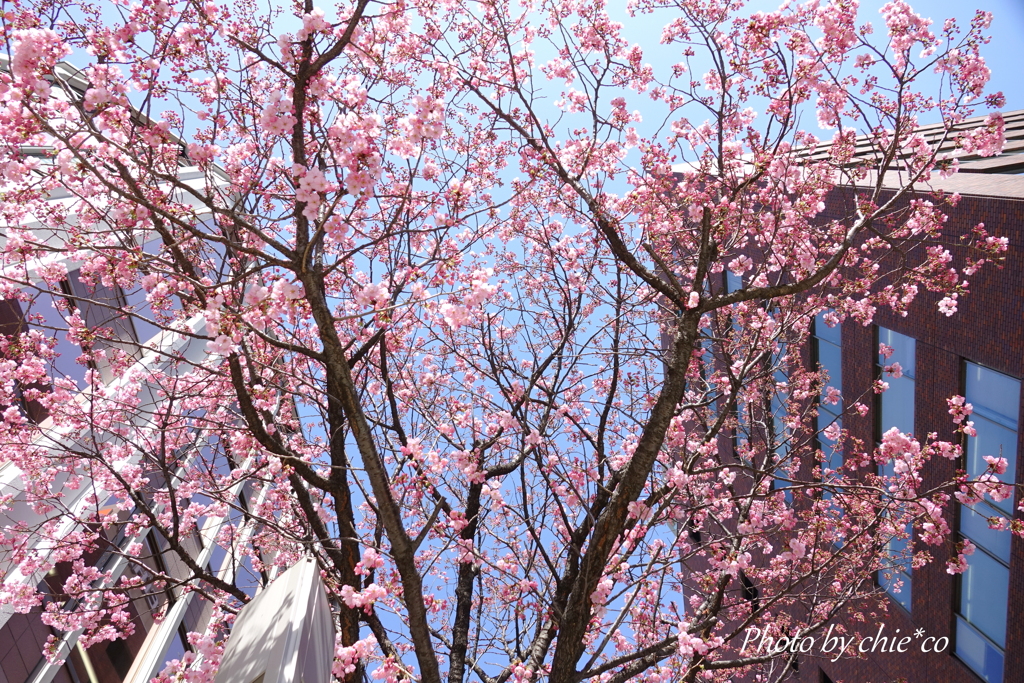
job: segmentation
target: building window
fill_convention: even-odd
[[[81,279],[79,269],[69,272],[67,279],[51,291],[41,284],[37,290],[26,290],[24,301],[10,300],[0,301],[0,335],[12,339],[29,330],[36,330],[51,338],[56,356],[51,362],[51,380],[65,378],[79,383],[84,379],[87,367],[78,362],[84,348],[68,340],[69,316],[77,310],[88,328],[94,335],[90,343],[92,352],[104,352],[105,358],[90,361],[89,366],[98,371],[104,382],[109,382],[114,376],[110,365],[115,353],[137,358],[139,354],[137,334],[130,318],[124,313],[126,301],[120,286],[114,285],[109,287],[100,283],[88,284]],[[46,417],[46,412],[37,404],[26,402],[29,418],[38,422]],[[33,387],[45,392],[50,390],[48,385]]]
[[[819,371],[823,371],[828,376],[819,400],[817,422],[818,442],[823,455],[822,469],[824,474],[827,470],[837,471],[842,465],[842,452],[837,447],[836,439],[829,438],[826,431],[842,430],[842,400],[828,389],[842,390],[842,372],[841,323],[829,319],[833,314],[829,312],[822,312],[817,315],[814,321],[812,347],[815,362]]]
[[[10,351],[10,344],[16,343],[21,334],[27,330],[20,304],[17,300],[0,300],[0,338],[6,339],[8,345],[4,348]],[[46,412],[37,402],[25,400],[24,391],[24,384],[19,380],[15,380],[13,385],[14,405],[25,415],[34,422],[38,422],[45,418]],[[8,404],[0,404],[0,410],[7,410]],[[9,355],[3,354],[0,358],[8,359]]]
[[[730,392],[730,394],[735,393],[733,407],[734,414],[736,419],[736,425],[733,431],[733,440],[732,447],[734,453],[738,454],[741,459],[745,444],[751,437],[750,405],[741,399],[741,392]],[[731,293],[741,290],[743,286],[742,276],[737,275],[730,270],[725,270],[725,293]],[[734,340],[738,340],[742,334],[742,329],[733,317],[730,335]],[[727,357],[726,363],[732,362]]]
[[[916,352],[916,344],[913,338],[879,326],[878,331],[878,343],[892,350],[888,357],[880,352],[878,356],[878,368],[881,379],[889,385],[888,389],[879,396],[879,440],[882,433],[893,427],[897,428],[903,433],[914,433],[914,404]],[[883,373],[884,368],[890,368],[895,372]]]
[[[879,347],[877,374],[890,387],[878,397],[876,416],[877,441],[883,433],[894,427],[903,433],[913,434],[915,430],[914,417],[915,406],[916,344],[914,338],[883,328],[877,328]],[[910,612],[912,604],[912,595],[911,540],[907,528],[908,537],[904,539],[894,539],[888,544],[891,567],[878,573],[878,582],[895,601]],[[879,475],[894,476],[894,464],[890,462],[879,468]]]
[[[124,680],[130,669],[134,659],[134,656],[128,648],[125,640],[116,640],[109,643],[106,648],[106,654],[110,661],[120,680]]]
[[[774,373],[776,388],[772,392],[768,403],[769,417],[766,423],[770,431],[768,438],[768,457],[773,458],[776,476],[773,480],[773,489],[783,489],[786,503],[793,504],[793,492],[790,486],[787,469],[790,465],[789,458],[791,432],[785,422],[788,414],[787,403],[789,397],[788,386],[789,379],[785,365],[786,359],[786,346],[780,342],[778,354],[773,354],[772,362],[776,369]]]
[[[1010,537],[989,528],[988,519],[995,517],[1012,517],[1013,497],[999,502],[987,500],[970,507],[959,505],[959,534],[977,547],[968,558],[968,569],[960,576],[956,624],[956,655],[988,683],[1002,683],[1003,677],[1009,579]],[[1020,381],[969,361],[966,365],[965,398],[973,407],[972,419],[976,435],[966,440],[966,470],[969,477],[974,478],[987,471],[986,455],[1005,457],[1009,465],[1000,480],[1012,484],[1015,480],[1015,473],[1021,386]]]
[[[726,270],[726,293],[732,293],[741,290],[743,287],[743,277],[734,273],[730,270]]]
[[[124,295],[120,287],[116,285],[109,287],[98,282],[88,284],[81,279],[79,270],[69,272],[66,284],[73,301],[73,307],[78,309],[86,325],[95,335],[91,344],[94,351],[103,351],[107,357],[95,364],[104,382],[109,382],[115,377],[111,369],[112,361],[111,354],[121,353],[138,358],[138,339],[130,317],[124,314],[126,303]]]
[[[739,573],[742,589],[742,597],[749,602],[752,613],[758,612],[760,608],[759,590],[753,582],[741,568]]]
[[[86,368],[76,362],[82,351],[78,345],[67,340],[67,323],[65,319],[69,308],[67,300],[62,296],[43,291],[34,291],[24,302],[13,299],[0,301],[0,335],[10,343],[16,342],[22,334],[35,330],[50,338],[56,355],[48,369],[50,380],[37,384],[26,385],[20,382],[15,383],[14,392],[17,397],[17,405],[31,421],[38,423],[47,418],[48,412],[39,402],[26,399],[25,393],[34,390],[44,394],[51,391],[51,381],[60,378],[69,378],[77,382],[84,378]]]

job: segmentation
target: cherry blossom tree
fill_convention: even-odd
[[[1002,148],[1003,128],[997,109],[1003,98],[984,92],[989,73],[979,52],[991,15],[935,27],[900,0],[887,4],[872,30],[851,0],[795,5],[752,16],[726,0],[639,0],[630,6],[680,61],[655,69],[600,2],[344,2],[320,9],[309,0],[266,13],[253,2],[7,2],[1,23],[7,64],[0,76],[4,322],[2,374],[3,604],[23,612],[45,603],[44,621],[85,646],[132,632],[132,600],[172,590],[215,605],[208,629],[190,636],[196,651],[167,665],[162,680],[212,681],[230,621],[257,586],[303,556],[316,557],[337,612],[337,678],[463,682],[724,680],[742,670],[780,681],[789,655],[740,651],[748,626],[785,637],[814,634],[838,615],[880,602],[875,576],[898,562],[965,562],[948,526],[948,503],[1010,496],[998,456],[984,477],[924,485],[929,460],[961,457],[960,445],[888,431],[880,447],[858,442],[835,425],[817,435],[818,404],[841,399],[808,354],[811,320],[870,322],[878,306],[901,312],[926,291],[948,315],[976,269],[1004,252],[1007,243],[977,227],[965,248],[947,250],[943,213],[952,200],[916,193],[935,174],[956,172],[940,145],[991,155]],[[143,563],[154,538],[176,568],[157,572]],[[912,532],[920,540],[912,557],[894,558],[889,547]],[[951,398],[951,420],[969,432],[969,405]],[[915,132],[921,120],[942,120],[944,133],[931,139]],[[844,396],[844,410],[865,413],[869,397]],[[55,637],[49,655],[67,655]]]

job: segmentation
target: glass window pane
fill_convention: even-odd
[[[88,285],[79,279],[79,270],[69,273],[68,282],[73,294],[76,298],[73,305],[80,310],[86,326],[92,331],[107,330],[102,337],[94,341],[101,349],[119,345],[117,340],[135,341],[137,337],[129,317],[123,314],[125,300],[120,286],[108,287],[99,282]]]
[[[24,317],[21,306],[17,300],[12,299],[10,300],[0,300],[0,334],[9,336],[18,334],[24,330]]]
[[[815,319],[814,332],[815,336],[822,340],[826,340],[838,346],[841,345],[841,323],[830,328],[824,320],[825,311],[817,315]]]
[[[120,286],[107,287],[100,282],[88,285],[80,279],[79,270],[68,273],[68,283],[75,298],[74,304],[79,310],[86,325],[96,336],[91,343],[94,350],[109,352],[116,348],[129,356],[138,355],[137,337],[129,317],[124,314],[125,301]],[[110,381],[113,377],[108,356],[106,361],[97,361],[98,370],[105,381]]]
[[[885,365],[899,362],[904,375],[913,378],[915,374],[916,360],[916,343],[913,338],[884,328],[878,327],[879,344],[885,344],[893,349],[891,356],[887,359],[879,355],[879,365]]]
[[[1001,683],[1003,676],[1003,653],[989,642],[965,621],[958,617],[956,632],[956,653],[959,658],[984,679],[990,683]]]
[[[743,287],[743,283],[742,276],[736,274],[728,270],[726,272],[726,284],[727,292],[732,293],[741,290]]]
[[[775,396],[772,400],[772,412],[770,423],[772,430],[772,441],[778,452],[783,456],[788,452],[788,439],[790,435],[789,431],[786,427],[784,419],[786,415],[784,397]]]
[[[963,574],[961,580],[961,589],[960,612],[974,626],[999,646],[1005,646],[1007,617],[1007,606],[1009,573],[1008,568],[989,555],[980,549],[967,558],[969,567]]]
[[[908,524],[906,528],[908,535],[907,539],[892,539],[888,545],[891,555],[902,554],[910,542],[912,525]],[[879,474],[884,477],[891,477],[895,476],[895,467],[893,462],[889,461],[883,465],[879,465]],[[901,568],[903,572],[910,574],[912,570],[909,555],[905,562],[900,563],[904,565]]]
[[[881,394],[881,432],[883,433],[896,426],[903,433],[914,433],[915,381],[906,377],[899,378],[883,376],[883,380],[889,384],[889,389]]]
[[[982,412],[993,412],[1009,421],[1008,427],[1016,429],[1019,415],[1020,381],[1003,374],[973,363],[967,363],[966,392],[966,399]]]
[[[818,361],[821,367],[828,375],[827,386],[831,386],[841,390],[842,386],[842,359],[841,348],[831,343],[819,340],[818,345]]]
[[[838,470],[843,465],[843,454],[842,450],[836,450],[837,444],[835,440],[830,439],[821,431],[830,424],[834,422],[839,429],[842,429],[842,421],[824,412],[819,414],[818,420],[819,430],[818,439],[824,458],[822,465],[824,469]]]
[[[956,652],[958,656],[986,681],[1001,683],[1003,671],[1003,649],[1006,638],[1007,602],[1009,571],[1005,562],[1009,562],[1010,540],[1007,533],[990,530],[986,517],[1013,512],[1013,500],[997,502],[989,501],[977,505],[975,511],[960,505],[960,531],[980,548],[968,558],[968,568],[961,577],[960,612],[966,621],[958,619]],[[970,476],[978,476],[988,468],[982,456],[1001,456],[1007,458],[1008,470],[999,479],[1009,483],[1015,480],[1020,381],[973,363],[966,363],[966,399],[976,408],[971,418],[977,433],[967,440],[966,467]]]
[[[126,303],[136,315],[130,317],[131,323],[134,328],[141,343],[153,343],[155,337],[162,329],[149,321],[153,319],[154,315],[146,298],[147,292],[140,286],[124,293]]]
[[[995,509],[983,504],[979,504],[976,510],[960,505],[960,531],[974,543],[988,550],[997,557],[1008,563],[1010,559],[1011,536],[1009,532],[989,529],[988,516],[999,516]]]
[[[910,576],[898,571],[890,571],[891,578],[885,578],[885,572],[880,572],[878,577],[879,583],[894,600],[908,611],[912,611],[912,584]],[[899,588],[897,593],[897,584],[900,584]]]
[[[1000,478],[1009,483],[1013,483],[1013,472],[1015,468],[1017,441],[1017,432],[980,416],[971,416],[977,435],[968,440],[968,457],[967,466],[969,475],[976,476],[985,470],[989,466],[982,458],[986,455],[997,456],[1006,458],[1008,462],[1007,473]]]
[[[68,311],[58,311],[56,305],[57,299],[47,293],[37,293],[28,313],[30,324],[48,336],[57,340],[55,350],[58,355],[52,362],[54,377],[65,377],[81,383],[86,371],[85,366],[77,363],[77,359],[82,353],[81,348],[67,339],[68,324],[65,319]],[[63,304],[64,298],[59,299]]]
[[[908,571],[911,569],[909,556],[903,558],[910,540],[909,538],[893,538],[889,544],[889,549],[893,557],[893,561],[894,565],[898,565],[902,571]]]
[[[967,448],[967,473],[974,478],[984,472],[989,465],[983,460],[984,456],[1006,457],[1008,465],[1006,472],[998,477],[1001,481],[1012,484],[1015,480],[1015,469],[1017,449],[1017,432],[1009,429],[985,418],[974,415],[973,420],[977,436],[968,439]],[[999,502],[991,502],[998,508],[1012,514],[1013,510],[1013,497]]]
[[[827,427],[831,424],[840,420],[841,414],[841,404],[827,404],[823,402],[819,407],[819,414],[817,420],[817,427],[819,431]]]
[[[771,409],[772,413],[770,423],[772,430],[771,438],[775,456],[774,462],[788,466],[789,440],[791,433],[784,423],[788,413],[786,403],[789,395],[787,390],[776,389],[771,398]],[[777,384],[788,384],[788,377],[785,358],[786,348],[784,343],[780,343],[777,352],[773,355],[772,362],[777,368],[774,373],[774,378]],[[773,489],[787,488],[789,482],[773,479]],[[786,503],[792,503],[793,496],[792,491],[787,489],[785,495]],[[776,468],[776,475],[782,477],[789,477],[781,468]]]

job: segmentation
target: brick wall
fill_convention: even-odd
[[[937,311],[938,295],[922,292],[905,318],[880,309],[874,322],[917,340],[915,425],[920,437],[935,431],[943,439],[953,439],[953,429],[945,400],[953,394],[963,393],[962,364],[967,359],[1020,379],[1024,376],[1024,201],[974,196],[962,198],[957,208],[949,210],[948,234],[955,263],[961,263],[965,252],[958,239],[981,221],[991,233],[1009,238],[1010,245],[1004,268],[998,269],[989,264],[971,278],[969,295],[960,298],[959,311],[949,319]],[[893,683],[902,680],[912,683],[974,683],[981,680],[952,654],[957,579],[945,572],[946,549],[931,547],[936,561],[913,572],[913,615],[892,601],[884,618],[887,634],[910,634],[919,626],[930,636],[950,638],[950,646],[943,654],[923,653],[913,644],[905,654],[875,654],[833,663],[819,659],[801,668],[800,681],[819,683],[822,670],[836,683]],[[843,330],[843,389],[847,406],[859,397],[873,409],[866,418],[846,417],[843,425],[866,444],[874,443],[874,407],[870,390],[877,353],[873,328],[846,321]],[[1024,542],[1014,537],[1012,546],[1004,683],[1024,683]],[[948,479],[959,464],[942,460],[931,463],[926,471],[925,487]],[[1017,466],[1017,484],[1024,483],[1024,466]],[[833,216],[838,217],[845,202],[837,200]],[[948,522],[956,529],[955,510],[950,510]],[[1018,441],[1018,452],[1024,451],[1024,440]]]

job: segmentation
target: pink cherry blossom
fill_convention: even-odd
[[[193,650],[164,664],[159,683],[212,683],[236,614],[269,579],[308,557],[316,562],[337,629],[332,673],[339,681],[544,680],[726,681],[776,677],[786,666],[742,655],[739,623],[778,637],[822,631],[833,615],[862,624],[896,537],[921,539],[910,562],[963,571],[972,548],[955,539],[950,506],[1007,500],[1016,493],[1000,453],[983,453],[984,473],[958,472],[973,409],[961,396],[948,399],[955,441],[886,429],[877,447],[862,429],[873,421],[871,402],[809,362],[816,337],[884,315],[955,315],[977,278],[1006,255],[1009,240],[981,224],[963,227],[954,203],[915,190],[957,166],[919,123],[940,120],[949,145],[971,154],[998,154],[1005,138],[1001,93],[987,93],[985,12],[964,31],[920,17],[902,0],[887,3],[875,34],[854,1],[795,3],[749,16],[726,0],[638,0],[629,9],[658,30],[667,62],[633,41],[617,8],[591,2],[286,6],[154,0],[95,7],[57,0],[23,4],[0,16],[12,61],[0,75],[1,266],[0,385],[0,512],[12,522],[0,530],[1,613],[32,612],[70,645],[48,656],[126,636],[169,617],[167,594],[209,610],[210,623],[187,636]],[[906,375],[884,344],[877,394]],[[1020,534],[1012,519],[992,526]]]

